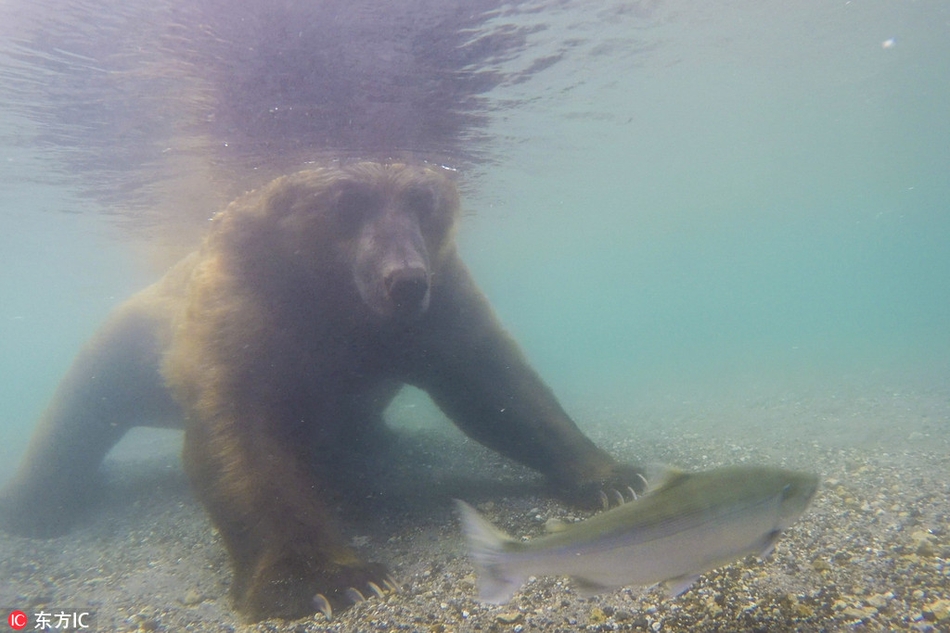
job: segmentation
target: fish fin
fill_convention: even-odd
[[[762,547],[758,556],[759,559],[763,561],[767,559],[774,550],[775,546],[783,532],[780,530],[773,530],[764,536],[762,540]]]
[[[657,463],[652,463],[647,465],[646,470],[646,477],[648,484],[645,494],[653,494],[663,488],[673,485],[689,473],[667,464]]]
[[[503,604],[509,601],[525,580],[524,576],[516,572],[506,565],[506,549],[518,544],[515,540],[494,526],[467,503],[456,499],[455,503],[461,519],[462,530],[466,538],[470,555],[477,572],[480,601],[493,604]]]
[[[699,577],[698,573],[693,575],[685,575],[670,579],[666,581],[667,590],[670,597],[675,597],[680,595],[689,589]]]
[[[603,584],[583,577],[571,576],[573,586],[581,597],[588,598],[610,590],[615,587]]]

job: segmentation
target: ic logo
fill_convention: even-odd
[[[11,628],[15,630],[20,630],[25,628],[29,622],[27,614],[19,610],[13,610],[8,616],[8,623]]]

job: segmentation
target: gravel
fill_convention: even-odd
[[[762,463],[817,472],[824,484],[806,515],[787,531],[768,560],[747,559],[706,574],[686,593],[670,599],[662,586],[632,587],[588,599],[577,596],[568,578],[533,577],[507,606],[483,605],[474,600],[476,577],[467,557],[450,501],[454,496],[468,500],[497,525],[515,536],[538,537],[549,519],[578,520],[587,515],[560,504],[533,473],[500,458],[444,426],[403,428],[392,451],[400,457],[364,463],[336,506],[353,542],[367,558],[387,564],[400,585],[399,592],[357,604],[328,621],[320,614],[301,620],[244,624],[231,608],[227,593],[231,577],[222,543],[189,491],[177,459],[178,433],[137,431],[105,463],[109,485],[103,502],[67,536],[43,541],[0,535],[0,607],[34,613],[42,608],[95,610],[97,631],[266,631],[294,633],[325,631],[521,632],[526,631],[950,631],[950,381],[919,383],[877,379],[858,384],[844,380],[798,388],[734,389],[738,395],[657,396],[627,410],[595,403],[575,406],[575,415],[596,441],[623,460],[670,463],[693,471],[738,463]],[[393,412],[395,418],[413,417],[414,409]]]

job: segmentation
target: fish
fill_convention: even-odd
[[[524,542],[514,539],[490,523],[469,504],[455,499],[468,549],[477,572],[478,598],[482,603],[506,604],[530,576],[570,576],[579,594],[586,597],[623,587],[666,582],[673,597],[686,591],[701,574],[756,553],[763,561],[771,552],[782,533],[804,513],[819,487],[819,478],[813,474],[761,466],[733,466],[692,473],[668,468],[654,489],[638,498],[553,533]]]

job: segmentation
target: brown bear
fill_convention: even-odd
[[[46,411],[18,473],[0,495],[2,522],[10,531],[38,535],[62,532],[87,494],[103,456],[130,426],[185,419],[184,464],[198,496],[222,535],[234,568],[233,596],[238,609],[252,620],[271,616],[294,617],[346,604],[354,589],[365,595],[384,591],[389,580],[383,567],[361,560],[337,531],[326,505],[328,481],[319,471],[322,463],[383,426],[382,413],[403,383],[420,387],[468,436],[543,473],[573,500],[597,500],[602,489],[642,488],[642,479],[635,467],[619,464],[580,432],[498,322],[457,254],[453,237],[459,215],[458,191],[444,170],[425,165],[365,162],[299,172],[281,178],[236,200],[214,219],[202,247],[170,270],[163,279],[122,304],[78,357]]]

